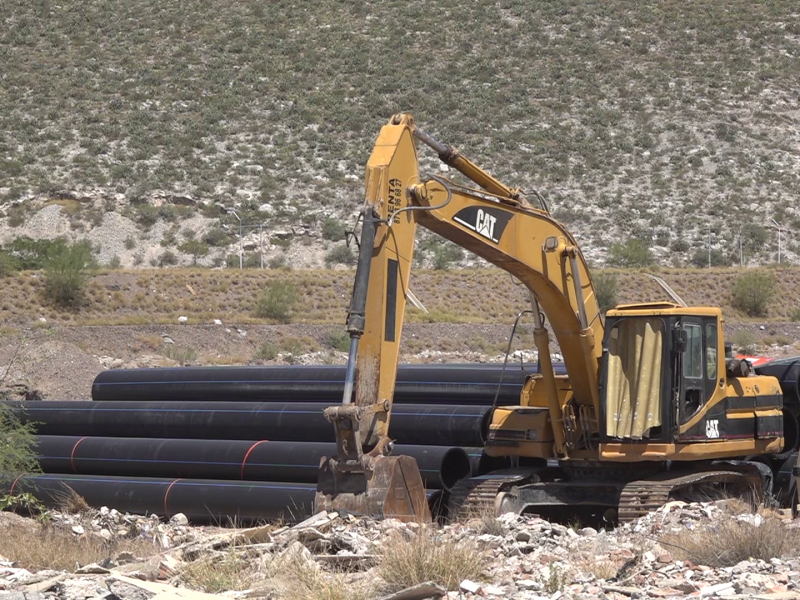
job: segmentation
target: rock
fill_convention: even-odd
[[[480,584],[474,582],[470,580],[465,579],[460,583],[459,588],[462,592],[468,593],[477,594],[481,588]]]
[[[181,513],[177,513],[170,518],[170,524],[174,525],[185,526],[189,524],[189,521],[185,514]]]
[[[83,566],[79,568],[74,572],[77,574],[106,574],[111,573],[109,569],[99,565],[99,564],[94,563]]]
[[[526,531],[519,531],[516,536],[516,541],[523,542],[529,542],[532,538],[532,536],[530,532]]]
[[[179,324],[186,324],[188,321],[188,317],[184,316],[179,316],[178,320]]]
[[[86,532],[85,531],[84,527],[81,525],[76,525],[72,527],[72,532],[77,535],[82,535]]]
[[[584,537],[593,537],[597,536],[597,530],[591,527],[584,527],[578,531],[579,534]]]

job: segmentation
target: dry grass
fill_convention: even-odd
[[[51,569],[73,571],[79,566],[99,562],[107,558],[113,558],[122,552],[130,552],[138,557],[145,558],[156,554],[161,550],[150,542],[142,540],[120,540],[111,544],[98,537],[85,535],[77,537],[70,531],[65,531],[50,525],[36,525],[31,527],[9,526],[0,526],[0,547],[4,556],[17,562],[19,566],[31,570]]]
[[[182,575],[182,579],[189,587],[208,593],[219,593],[231,590],[243,590],[251,588],[255,582],[272,575],[272,573],[264,573],[259,564],[247,560],[235,551],[231,550],[222,555],[191,562]]]
[[[379,568],[379,573],[386,585],[387,592],[397,591],[427,581],[433,581],[451,590],[456,590],[463,579],[480,580],[486,564],[486,558],[475,541],[466,539],[458,541],[441,538],[433,528],[422,528],[412,540],[398,539],[388,542],[381,553],[382,562]]]
[[[676,558],[690,561],[698,565],[704,565],[714,568],[732,566],[743,560],[752,558],[765,560],[796,554],[800,548],[800,540],[797,539],[796,530],[788,527],[786,522],[774,515],[767,513],[742,514],[737,517],[728,517],[697,530],[687,530],[662,536],[659,541]]]
[[[378,596],[374,579],[368,574],[359,573],[353,574],[342,572],[327,572],[317,565],[301,559],[295,559],[284,564],[279,575],[274,583],[279,598],[306,600],[371,600]]]
[[[182,313],[190,315],[192,324],[209,323],[218,318],[227,323],[252,324],[270,321],[253,317],[252,310],[256,299],[263,288],[276,281],[291,283],[297,290],[300,301],[291,316],[292,323],[341,324],[347,311],[354,271],[304,271],[239,270],[215,271],[204,269],[169,269],[165,270],[131,270],[96,274],[89,288],[96,291],[92,303],[77,314],[61,313],[44,304],[39,280],[26,271],[4,278],[3,317],[8,324],[29,324],[44,315],[51,324],[90,325],[115,325],[174,324]],[[507,274],[497,269],[465,269],[444,272],[415,270],[410,285],[430,313],[408,308],[406,322],[511,323],[519,310],[529,305],[524,288],[513,284]],[[660,269],[659,274],[691,305],[721,305],[728,319],[743,317],[730,305],[729,292],[740,270],[729,269]],[[777,320],[789,318],[800,302],[800,268],[784,267],[775,271],[778,284],[774,302],[768,307],[768,318]],[[635,270],[614,271],[619,282],[618,301],[624,303],[665,299],[663,291],[642,272]],[[478,335],[461,348],[497,351]],[[143,347],[151,346],[157,341],[144,338],[134,341]],[[772,331],[770,341],[782,343],[789,340]],[[118,287],[125,290],[122,303],[118,292],[106,290]],[[190,293],[185,284],[190,281],[195,294]],[[531,336],[521,334],[526,344]],[[445,340],[443,350],[451,349]]]

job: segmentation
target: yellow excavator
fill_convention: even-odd
[[[347,325],[351,339],[343,403],[324,411],[336,430],[337,454],[321,464],[316,501],[317,509],[346,509],[368,515],[426,520],[429,516],[423,484],[414,459],[392,455],[389,425],[417,223],[513,275],[530,291],[539,369],[526,381],[518,405],[494,407],[485,452],[492,457],[508,457],[509,468],[460,481],[451,492],[450,513],[454,518],[465,512],[587,512],[620,521],[637,517],[675,497],[694,498],[722,490],[760,494],[770,485],[770,470],[753,457],[774,455],[783,449],[782,391],[776,377],[750,375],[747,363],[726,356],[721,310],[713,307],[687,307],[673,294],[676,301],[621,305],[602,316],[587,265],[573,236],[552,216],[542,196],[507,187],[450,146],[440,143],[415,124],[412,115],[398,114],[382,128],[366,168],[366,191],[357,268]],[[433,149],[443,162],[473,182],[468,186],[437,176],[420,178],[417,141]],[[566,376],[554,373],[547,320],[563,354]]]

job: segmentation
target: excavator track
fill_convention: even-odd
[[[460,480],[451,490],[448,505],[449,521],[456,521],[480,517],[487,515],[496,516],[495,502],[498,494],[506,485],[518,483],[531,478],[530,469],[523,472],[501,472]]]
[[[748,488],[759,494],[761,486],[760,478],[756,475],[734,470],[715,470],[694,473],[677,477],[671,473],[664,473],[652,478],[630,482],[624,487],[620,497],[618,512],[618,519],[620,523],[629,522],[656,510],[670,500],[670,496],[684,488],[700,484],[730,484]]]

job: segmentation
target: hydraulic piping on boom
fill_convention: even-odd
[[[336,430],[337,456],[322,461],[316,499],[318,508],[345,508],[366,514],[414,519],[428,516],[417,465],[403,456],[391,456],[389,425],[416,227],[420,224],[515,276],[532,293],[536,343],[541,369],[525,383],[519,404],[494,407],[485,453],[491,456],[514,458],[520,467],[466,479],[453,487],[449,509],[456,517],[463,508],[522,512],[580,508],[627,520],[676,496],[713,488],[760,490],[767,479],[763,466],[747,457],[779,453],[783,445],[782,394],[775,377],[747,377],[724,353],[721,310],[714,307],[690,307],[664,302],[617,306],[602,319],[587,264],[572,234],[551,216],[544,200],[536,193],[532,202],[518,189],[507,187],[450,147],[440,143],[415,125],[411,115],[399,114],[382,128],[367,166],[362,236],[354,288],[347,324],[351,339],[343,404],[324,411]],[[443,161],[477,184],[478,189],[437,177],[421,180],[415,140],[432,147]],[[559,344],[567,374],[556,375],[550,362],[550,343],[546,319]]]

